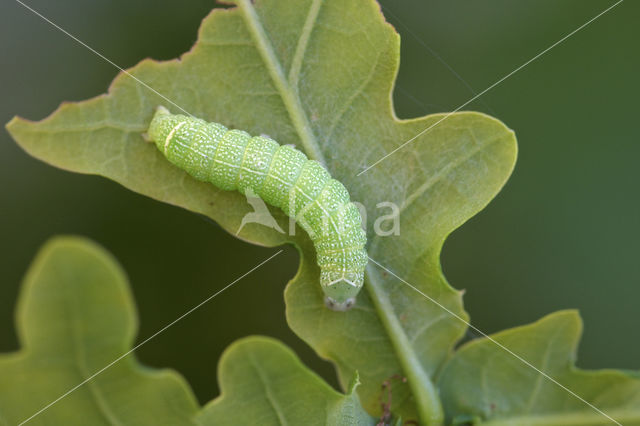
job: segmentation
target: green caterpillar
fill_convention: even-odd
[[[369,259],[365,250],[366,235],[361,226],[361,218],[358,208],[351,202],[346,188],[331,176],[319,162],[308,159],[304,153],[289,146],[282,146],[270,138],[262,136],[251,137],[248,133],[238,130],[229,130],[223,125],[181,115],[172,115],[165,107],[158,107],[149,127],[147,136],[167,158],[171,162],[199,180],[209,182],[223,190],[237,190],[242,193],[253,192],[269,204],[282,209],[288,216],[295,219],[311,238],[316,249],[318,264],[321,270],[320,283],[325,296],[325,304],[333,310],[344,311],[352,307],[356,296],[363,284],[365,267]]]

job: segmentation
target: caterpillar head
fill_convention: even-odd
[[[356,296],[363,284],[363,273],[347,272],[346,273],[329,271],[322,271],[320,282],[325,295],[325,305],[329,308],[335,311],[346,311],[352,308],[356,300]]]

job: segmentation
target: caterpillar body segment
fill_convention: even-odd
[[[353,306],[356,296],[363,284],[365,268],[368,258],[365,248],[366,236],[362,228],[359,210],[350,200],[347,190],[340,182],[332,178],[323,166],[316,161],[308,159],[304,153],[290,146],[280,144],[265,136],[252,136],[242,130],[230,130],[218,123],[210,123],[197,118],[170,114],[166,108],[158,107],[147,133],[148,139],[153,142],[168,160],[197,179],[208,182],[223,190],[235,190],[245,193],[250,190],[269,204],[281,209],[290,217],[294,218],[309,235],[316,249],[318,264],[321,270],[320,282],[327,306],[334,310],[343,311]]]

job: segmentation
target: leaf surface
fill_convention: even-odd
[[[353,382],[347,395],[339,394],[320,378],[305,367],[290,349],[273,339],[253,336],[236,342],[228,348],[220,360],[218,376],[222,395],[207,405],[197,417],[201,424],[213,424],[246,425],[255,424],[294,425],[373,425],[377,422],[367,414],[362,407],[354,390],[358,384],[357,379]]]
[[[236,425],[245,424],[278,425],[292,424],[317,425],[333,424],[372,425],[376,423],[363,409],[354,390],[358,383],[355,379],[347,395],[340,394],[302,364],[292,351],[278,341],[262,337],[250,337],[235,343],[225,352],[218,366],[222,395],[200,410],[191,390],[180,375],[172,371],[151,369],[138,363],[131,351],[137,326],[135,308],[124,273],[109,254],[89,240],[73,237],[58,237],[44,246],[29,270],[21,291],[18,310],[19,335],[23,348],[19,352],[0,355],[0,425],[14,425],[26,420],[33,425]]]
[[[19,352],[0,355],[0,424],[15,425],[29,418],[54,401],[59,400],[29,421],[29,425],[71,425],[75,424],[106,425],[161,425],[192,424],[198,405],[190,389],[182,377],[173,371],[152,369],[140,365],[133,355],[122,356],[131,349],[137,329],[137,320],[129,289],[123,272],[111,256],[98,246],[83,239],[66,237],[54,239],[44,246],[30,268],[22,287],[17,312],[18,335],[22,348]],[[114,364],[90,380],[93,375],[119,358]],[[63,397],[68,392],[85,381],[84,385]]]
[[[575,368],[576,351],[583,324],[575,311],[561,311],[547,316],[532,324],[507,330],[491,336],[496,341],[525,360],[560,384],[553,382],[486,338],[474,340],[460,348],[444,368],[440,381],[440,387],[448,416],[453,420],[466,420],[475,418],[484,425],[579,426],[615,424],[612,419],[625,426],[640,425],[640,379],[616,370],[585,371]],[[572,395],[569,390],[584,400]]]
[[[163,62],[144,60],[128,72],[170,100],[174,105],[123,73],[116,78],[107,94],[84,102],[65,104],[44,121],[32,122],[17,118],[8,125],[9,132],[28,153],[55,166],[78,172],[103,175],[147,196],[209,216],[234,234],[250,208],[240,193],[220,191],[211,185],[194,180],[165,160],[155,147],[144,142],[140,134],[146,130],[156,105],[164,105],[176,113],[183,109],[197,117],[260,134],[267,134],[284,144],[293,144],[326,166],[334,177],[344,183],[353,199],[365,206],[370,257],[464,320],[461,295],[447,284],[440,269],[439,256],[445,236],[481,209],[495,196],[511,173],[516,157],[515,134],[499,121],[479,113],[438,114],[402,121],[394,115],[391,95],[399,64],[399,38],[372,0],[343,1],[295,0],[239,0],[237,9],[215,10],[203,21],[195,47],[178,60]],[[442,408],[432,379],[467,326],[373,263],[368,266],[365,287],[354,309],[346,313],[331,312],[324,307],[313,246],[299,228],[292,237],[254,223],[244,227],[239,237],[258,244],[271,245],[294,242],[301,250],[302,262],[297,275],[286,289],[287,315],[290,326],[322,356],[335,362],[345,389],[357,369],[360,373],[359,397],[369,412],[379,415],[383,396],[382,384],[397,375],[409,379],[392,383],[393,411],[405,419],[437,424],[442,420]],[[394,203],[400,212],[400,235],[376,236],[376,220],[391,213],[387,203]],[[417,135],[414,140],[362,175],[357,174]],[[284,230],[289,228],[282,213],[272,210]],[[382,221],[383,228],[392,222]]]

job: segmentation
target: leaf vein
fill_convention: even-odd
[[[296,90],[298,90],[298,80],[303,61],[311,34],[316,22],[322,2],[322,0],[313,0],[313,1],[306,18],[302,33],[297,44],[288,78],[290,86]]]
[[[265,390],[266,398],[269,404],[278,418],[280,424],[284,426],[288,424],[284,413],[282,409],[279,405],[276,399],[272,394],[272,390],[260,367],[254,358],[253,354],[249,353],[248,357],[257,375]]]
[[[492,144],[501,140],[501,136],[496,138],[494,138],[482,145],[478,145],[472,149],[467,151],[465,154],[455,161],[449,163],[433,175],[415,191],[405,199],[405,201],[400,208],[400,214],[404,211],[434,185],[444,178],[449,173],[469,160]]]
[[[325,162],[324,157],[318,145],[316,138],[311,129],[308,118],[301,104],[299,97],[291,88],[287,82],[281,64],[276,56],[266,33],[262,26],[250,0],[239,0],[238,4],[243,12],[243,17],[248,28],[256,44],[256,48],[260,54],[271,77],[281,97],[294,126],[308,157],[324,164]]]

